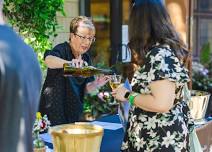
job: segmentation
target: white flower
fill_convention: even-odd
[[[158,127],[161,127],[166,126],[166,120],[160,120],[158,123]]]
[[[174,72],[172,74],[171,72],[171,77],[174,78],[178,75]]]
[[[143,79],[143,80],[147,79],[147,72],[143,72],[136,75],[138,76],[135,78],[139,79]]]
[[[186,124],[182,124],[182,128],[183,130],[182,134],[186,135],[187,133],[188,135],[188,127],[187,129]]]
[[[123,141],[121,148],[121,150],[124,150],[128,148],[128,141],[124,142]]]
[[[163,72],[168,71],[169,71],[168,63],[167,65],[164,59],[163,61],[162,59],[160,67]]]
[[[181,72],[182,70],[182,68],[179,63],[178,64],[174,64],[176,71],[177,72]]]
[[[139,148],[143,148],[146,142],[145,140],[144,142],[144,139],[139,137],[135,139],[137,140],[136,141],[134,145],[134,146],[137,150],[138,151],[141,149]]]
[[[176,75],[176,79],[178,82],[181,78],[181,76],[178,72]]]
[[[147,116],[142,114],[140,115],[139,115],[138,119],[142,122],[146,122],[147,118]]]
[[[169,145],[173,145],[175,142],[174,138],[175,140],[175,136],[173,133],[171,136],[170,131],[168,131],[165,138],[164,136],[163,139],[162,145],[165,145],[166,149],[167,147],[168,149]]]
[[[146,127],[148,130],[152,128],[153,129],[157,128],[156,127],[157,120],[155,116],[152,118],[149,117],[148,119],[149,120],[144,123],[146,126]]]
[[[157,133],[155,132],[151,129],[148,133],[147,131],[147,134],[151,135],[149,136],[153,138],[156,137]]]
[[[163,57],[167,57],[172,55],[170,51],[167,50],[167,48],[160,48],[159,55],[160,53]]]
[[[181,122],[184,122],[185,121],[183,117],[182,116],[178,116],[178,120]]]
[[[143,124],[142,123],[138,123],[134,128],[134,130],[135,136],[139,136],[139,131],[140,133],[142,126],[143,128]]]
[[[155,75],[154,72],[155,74],[155,69],[152,69],[152,67],[148,73],[148,77],[147,78],[148,82],[152,82],[150,81],[155,79]]]
[[[162,60],[162,56],[158,54],[155,56],[150,56],[150,63],[148,63],[152,65],[155,64],[156,61],[158,61]]]
[[[47,115],[45,115],[42,117],[40,112],[37,112],[36,115],[36,119],[33,126],[33,134],[38,134],[43,131],[44,131],[49,128],[50,124],[50,120],[49,122]]]
[[[174,148],[175,152],[181,152],[183,148],[186,148],[187,144],[186,138],[183,142],[178,142],[177,145],[176,143]]]
[[[135,78],[137,77],[134,76],[131,82],[131,86],[133,86],[138,83],[140,82]]]

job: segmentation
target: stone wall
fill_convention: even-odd
[[[75,17],[79,15],[79,0],[65,0],[64,5],[64,11],[65,9],[66,16],[61,15],[63,14],[58,13],[57,15],[57,19],[60,27],[58,29],[58,36],[54,38],[53,38],[52,42],[53,40],[53,46],[55,46],[57,44],[61,43],[65,41],[68,41],[69,37],[69,29],[70,21],[71,21],[73,17]]]

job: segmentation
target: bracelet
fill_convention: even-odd
[[[131,93],[130,94],[128,99],[131,106],[133,106],[135,101],[135,99],[134,101],[135,97],[139,95],[139,93],[133,92]]]

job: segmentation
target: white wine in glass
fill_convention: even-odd
[[[109,84],[112,89],[116,89],[120,84],[119,82],[114,82],[110,81]]]
[[[121,75],[111,75],[110,78],[109,84],[112,90],[117,88],[121,83],[122,77]],[[117,105],[118,104],[114,98],[114,102],[110,104],[113,105]]]
[[[111,75],[110,78],[109,84],[112,89],[116,89],[121,83],[122,76],[120,75]]]

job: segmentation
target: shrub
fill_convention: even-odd
[[[53,36],[56,36],[56,29],[58,26],[58,24],[56,20],[56,13],[61,12],[64,16],[65,14],[63,9],[64,1],[65,0],[4,0],[4,4],[3,11],[10,25],[11,24],[20,34],[20,35],[24,37],[25,42],[31,46],[34,49],[38,56],[38,60],[40,61],[41,66],[43,70],[45,69],[45,65],[43,63],[43,54],[46,50],[51,48],[52,44],[49,38]]]

